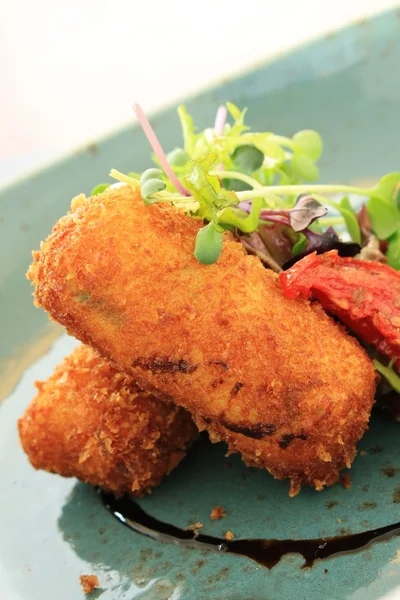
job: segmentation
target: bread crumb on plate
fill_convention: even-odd
[[[80,583],[82,587],[85,594],[89,594],[93,592],[95,588],[99,588],[99,581],[97,576],[95,575],[81,575],[80,578]]]
[[[190,525],[185,529],[187,530],[194,531],[198,531],[199,529],[203,527],[203,523],[197,522]]]
[[[225,510],[224,508],[219,506],[215,506],[212,510],[210,514],[210,518],[213,520],[217,520],[219,519],[228,516],[225,514]]]

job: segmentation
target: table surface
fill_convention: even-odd
[[[51,0],[17,0],[6,5],[0,20],[0,64],[3,92],[0,99],[0,182],[11,181],[24,173],[68,152],[72,149],[109,132],[133,119],[132,100],[139,101],[148,113],[179,100],[225,77],[242,71],[259,62],[344,25],[400,4],[398,0],[338,0],[334,2],[281,0],[273,3],[267,0],[246,0],[246,15],[230,0],[204,0],[195,8],[184,0],[141,2],[137,0],[86,0],[82,2],[62,0],[56,3]]]

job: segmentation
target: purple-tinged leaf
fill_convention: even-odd
[[[326,215],[327,209],[321,205],[318,201],[308,194],[303,194],[298,196],[295,206],[289,210],[289,218],[290,224],[294,231],[299,232],[305,229],[314,221],[318,218]]]
[[[285,262],[291,258],[292,254],[292,248],[298,236],[293,232],[291,228],[281,224],[276,223],[272,225],[262,226],[259,229],[261,237],[269,252],[281,267]]]
[[[269,252],[261,236],[258,232],[252,232],[248,234],[244,234],[236,229],[235,234],[237,238],[241,242],[248,253],[258,256],[263,264],[277,273],[282,272],[282,268]]]
[[[360,245],[354,242],[343,242],[341,241],[332,227],[330,227],[325,232],[321,233],[314,232],[308,229],[303,230],[303,234],[307,237],[307,246],[305,251],[287,260],[283,265],[283,269],[286,270],[295,264],[298,260],[315,251],[319,254],[321,254],[330,250],[337,249],[340,256],[354,256],[359,253],[361,249]]]

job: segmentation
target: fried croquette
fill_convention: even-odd
[[[130,377],[119,372],[90,348],[85,346],[78,346],[55,370],[53,374],[46,382],[36,382],[38,393],[18,423],[21,441],[24,449],[34,467],[67,477],[73,476],[83,481],[117,493],[129,492],[138,496],[154,487],[180,463],[198,432],[186,411],[172,404],[160,401],[150,394],[139,390]]]
[[[195,235],[203,223],[166,204],[145,206],[137,190],[124,185],[88,199],[81,195],[72,202],[72,210],[55,225],[52,233],[35,254],[28,275],[36,287],[35,303],[44,308],[72,334],[110,359],[122,370],[129,372],[140,387],[189,409],[199,429],[208,429],[212,441],[225,440],[231,452],[240,452],[246,464],[268,469],[278,479],[290,478],[290,494],[295,495],[303,484],[309,484],[318,490],[337,481],[341,469],[351,464],[356,452],[355,446],[367,427],[375,391],[375,373],[371,362],[364,350],[316,304],[300,298],[284,298],[277,276],[264,268],[258,258],[247,255],[239,242],[227,239],[217,263],[210,265],[200,264],[193,255]]]

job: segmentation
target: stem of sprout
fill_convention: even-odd
[[[364,188],[345,185],[328,185],[324,184],[310,185],[261,186],[256,180],[244,174],[233,171],[212,171],[211,175],[222,177],[228,177],[241,180],[255,187],[251,190],[240,191],[235,193],[239,200],[248,200],[259,197],[264,197],[268,202],[268,197],[295,196],[302,193],[319,194],[349,193],[366,197],[372,196],[374,192],[374,188]],[[191,196],[184,196],[180,194],[171,194],[167,192],[161,192],[153,196],[161,201],[186,204],[192,203],[195,199]],[[117,180],[125,182],[135,188],[139,187],[139,181],[129,177],[112,168],[110,176]],[[319,198],[319,201],[323,202],[323,198]]]
[[[215,132],[217,136],[222,136],[224,132],[224,129],[227,116],[227,108],[223,105],[219,107],[216,116],[214,127]]]
[[[349,193],[364,196],[371,196],[374,192],[373,188],[363,188],[344,185],[334,185],[319,184],[315,185],[301,185],[267,186],[252,190],[237,192],[236,193],[239,199],[249,199],[270,194],[271,193],[279,195],[297,195],[303,193],[323,193],[327,194],[342,193]]]
[[[132,187],[136,189],[140,187],[140,181],[128,176],[123,173],[122,173],[115,169],[111,169],[111,170],[109,174],[112,178],[117,180],[118,181],[126,183]]]
[[[318,223],[322,224],[321,225],[329,227],[330,226],[338,225],[342,225],[345,223],[344,218],[340,217],[319,217],[318,219]]]
[[[283,136],[272,134],[271,135],[269,139],[271,139],[279,144],[279,145],[284,146],[293,150],[295,145],[293,141],[289,138]]]
[[[251,177],[236,171],[230,171],[218,170],[216,171],[210,171],[210,175],[219,177],[220,178],[229,178],[239,180],[250,185],[253,189],[258,189],[263,187],[258,181]]]

